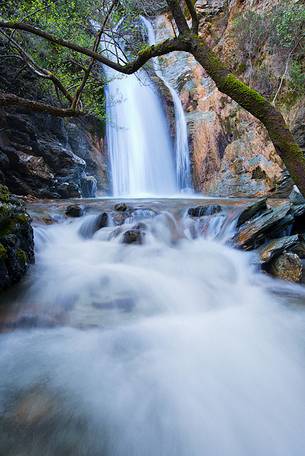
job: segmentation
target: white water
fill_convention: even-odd
[[[177,185],[180,191],[192,191],[192,183],[190,163],[190,153],[188,141],[187,125],[182,104],[178,94],[167,79],[163,75],[159,63],[158,58],[152,59],[155,72],[169,90],[174,104],[176,137],[175,142],[176,172]],[[156,39],[153,27],[150,21],[143,17],[140,17],[148,33],[148,41],[150,45],[156,44]]]
[[[62,322],[65,326],[47,330],[18,331],[1,336],[0,357],[0,402],[2,433],[0,441],[0,454],[7,456],[89,456],[289,456],[302,456],[305,452],[305,410],[304,406],[305,382],[305,342],[303,313],[283,305],[289,287],[282,286],[281,300],[269,292],[274,283],[253,270],[250,255],[232,249],[210,236],[188,241],[191,219],[173,217],[172,212],[163,209],[155,218],[151,211],[137,211],[123,228],[131,227],[142,218],[147,226],[146,244],[126,246],[120,243],[121,235],[114,226],[97,231],[91,240],[79,236],[80,226],[85,224],[87,233],[94,217],[37,229],[37,262],[22,300],[23,313],[30,315],[34,308],[42,318]],[[232,224],[225,230],[217,230],[227,239],[232,233]],[[216,226],[212,215],[203,225]]]
[[[136,74],[128,76],[123,76],[110,68],[104,67],[108,82],[106,89],[106,110],[108,119],[106,131],[111,170],[113,196],[134,196],[176,194],[178,190],[176,183],[174,165],[174,154],[166,117],[157,93],[145,72],[141,70]]]

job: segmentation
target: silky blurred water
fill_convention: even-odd
[[[0,453],[7,456],[28,455],[153,456],[158,455],[205,456],[302,456],[305,451],[305,378],[303,288],[276,282],[257,271],[254,256],[234,249],[229,245],[235,227],[229,210],[201,219],[201,223],[189,217],[184,208],[179,212],[159,206],[152,209],[140,208],[132,212],[124,225],[117,227],[110,221],[109,226],[93,233],[92,224],[97,217],[94,213],[78,220],[46,226],[36,225],[37,262],[15,302],[21,315],[36,315],[51,322],[49,326],[21,329],[1,334],[0,357],[0,394],[1,426]],[[140,222],[145,225],[144,245],[123,245],[122,233]],[[292,296],[297,297],[298,305],[292,303]]]

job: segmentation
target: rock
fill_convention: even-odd
[[[26,272],[30,264],[34,262],[34,250],[33,231],[31,225],[31,220],[25,210],[23,203],[14,199],[9,193],[7,187],[0,185],[0,291],[5,289],[20,281]]]
[[[69,206],[68,206],[65,212],[65,214],[66,216],[75,218],[80,217],[84,215],[84,209],[82,206],[78,205],[71,205]]]
[[[238,218],[237,227],[238,227],[253,217],[261,213],[267,209],[267,203],[266,205],[267,200],[268,199],[264,198],[252,204],[242,211]]]
[[[273,258],[278,256],[286,250],[295,247],[299,242],[299,235],[294,235],[292,236],[288,236],[273,240],[269,242],[259,249],[259,254],[261,263],[266,263],[273,259]]]
[[[130,229],[132,230],[127,230],[123,235],[122,242],[125,244],[136,244],[140,245],[143,244],[145,233],[144,233],[139,229]]]
[[[300,205],[305,204],[305,199],[296,186],[294,186],[292,191],[291,192],[289,196],[289,200],[294,204],[296,205]]]
[[[107,164],[102,123],[91,115],[81,119],[63,119],[44,113],[36,113],[12,107],[1,107],[0,112],[1,133],[0,138],[0,182],[6,185],[14,193],[25,196],[30,194],[40,198],[59,198],[88,197],[94,196],[96,188],[104,192],[108,190]],[[22,97],[25,92],[29,98],[48,99],[52,103],[50,96],[35,80],[27,81],[30,74],[20,66],[20,62],[14,58],[9,64],[2,59],[0,63],[0,91],[10,91]],[[12,79],[12,74],[21,74],[21,78]],[[0,38],[0,47],[4,43]]]
[[[80,228],[79,231],[80,236],[86,239],[90,239],[97,231],[108,226],[109,222],[109,218],[108,214],[106,212],[94,217],[86,218]]]
[[[119,203],[114,206],[115,211],[124,212],[128,210],[128,208],[127,204],[123,203]]]
[[[272,275],[278,278],[285,280],[296,282],[300,282],[302,278],[303,270],[302,262],[298,255],[294,253],[289,252],[285,252],[275,259],[270,266],[269,271]]]
[[[222,211],[222,209],[220,205],[209,205],[207,206],[199,206],[191,208],[188,209],[188,215],[190,215],[192,217],[200,217],[204,216],[213,215]]]
[[[250,250],[258,247],[266,241],[266,237],[272,238],[276,237],[274,233],[279,233],[292,223],[294,219],[293,215],[289,213],[291,207],[290,203],[284,203],[276,207],[270,208],[241,225],[237,233],[233,238],[234,243],[246,250]]]

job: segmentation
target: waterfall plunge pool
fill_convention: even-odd
[[[1,433],[0,454],[7,456],[69,456],[170,456],[213,456],[218,455],[241,456],[301,456],[305,452],[304,429],[305,360],[304,311],[295,301],[305,301],[302,287],[280,283],[257,271],[253,254],[238,251],[230,246],[236,216],[243,201],[220,200],[223,211],[196,225],[185,213],[195,200],[133,200],[126,203],[132,212],[120,219],[110,216],[106,227],[96,230],[98,214],[113,212],[114,200],[79,201],[87,207],[87,215],[78,219],[67,219],[63,216],[67,202],[34,203],[29,208],[35,222],[36,262],[20,288],[4,296],[1,309],[0,382]],[[123,232],[136,226],[146,231],[142,245],[122,243]],[[51,216],[56,223],[46,224],[46,216]],[[8,299],[13,303],[9,306],[4,305]],[[210,204],[205,198],[200,204]]]

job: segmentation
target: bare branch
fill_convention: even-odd
[[[63,117],[74,117],[84,115],[85,113],[81,111],[74,110],[70,108],[60,108],[49,105],[44,103],[31,100],[17,96],[13,94],[8,93],[0,93],[0,106],[20,106],[31,111],[44,113],[48,113],[56,116]]]
[[[186,19],[181,8],[179,0],[166,0],[170,10],[172,13],[178,29],[181,34],[185,34],[190,32]]]
[[[97,61],[108,66],[113,69],[124,74],[132,74],[142,67],[151,58],[160,56],[175,51],[187,51],[189,47],[189,41],[187,37],[179,36],[181,37],[166,40],[159,44],[148,47],[139,53],[136,59],[124,65],[121,65],[112,61],[99,53],[98,53],[87,48],[84,48],[70,41],[59,38],[54,35],[31,25],[17,22],[6,22],[0,21],[0,28],[5,28],[22,30],[44,38],[49,41],[93,58]]]
[[[192,19],[192,31],[194,34],[198,34],[199,24],[199,19],[194,5],[194,1],[192,0],[185,0],[185,2],[186,4]]]

